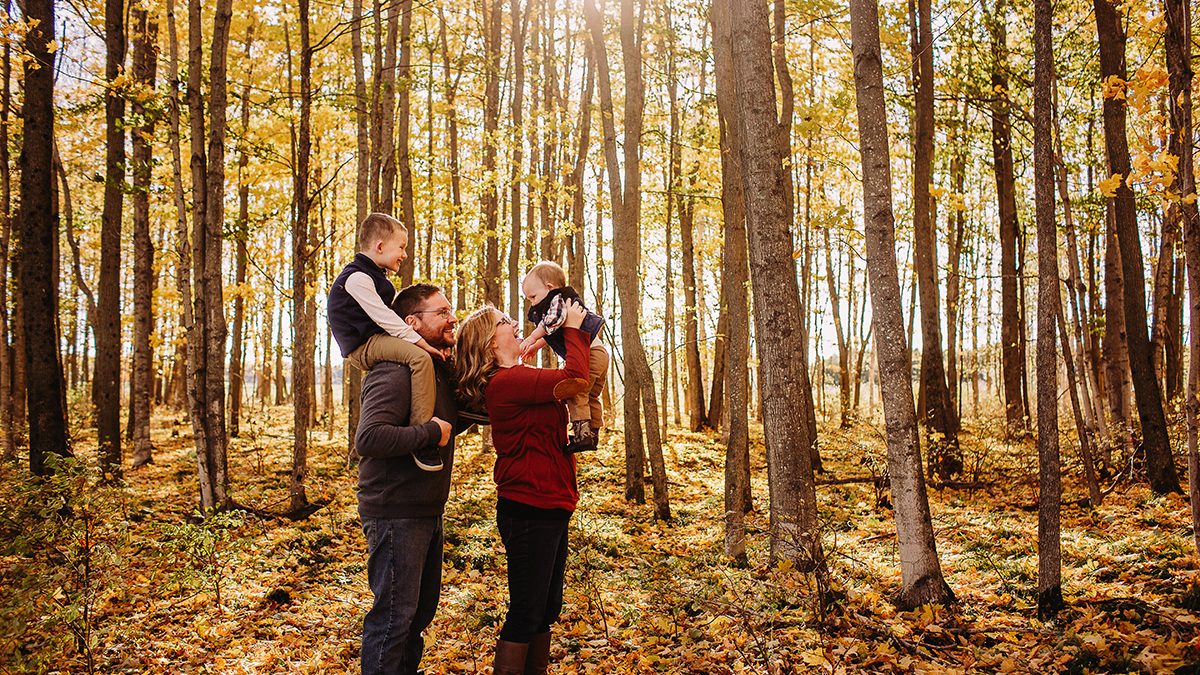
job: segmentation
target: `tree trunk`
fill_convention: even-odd
[[[10,252],[13,242],[12,193],[9,125],[11,98],[11,44],[7,42],[3,45],[3,54],[0,61],[0,456],[7,458],[16,457],[16,426],[21,422],[14,415],[14,401],[20,394],[13,389],[14,371],[13,354],[9,347],[11,307],[9,303],[9,280],[17,265],[10,271]],[[4,7],[6,13],[11,13],[11,0],[5,0]]]
[[[730,25],[731,19],[729,2],[719,2],[713,5],[714,50],[720,137],[722,206],[724,226],[724,245],[722,249],[721,326],[718,330],[724,335],[720,357],[732,361],[733,367],[722,367],[722,392],[728,396],[727,422],[728,436],[725,461],[725,554],[735,561],[746,561],[744,514],[752,508],[748,502],[750,471],[749,461],[748,414],[750,390],[748,377],[749,347],[749,317],[745,289],[749,279],[742,169],[741,137],[736,121],[736,106]]]
[[[803,319],[793,259],[786,160],[776,109],[770,38],[766,7],[734,2],[728,9],[715,13],[717,29],[729,32],[728,42],[733,73],[736,126],[741,143],[742,182],[745,195],[748,248],[755,312],[755,329],[761,365],[761,391],[769,473],[772,557],[792,560],[801,569],[815,573],[821,597],[828,591],[828,573],[820,540],[811,451],[816,436],[807,419],[795,412],[805,410],[807,362],[795,356],[805,354],[805,334],[796,321]],[[723,39],[714,39],[714,46],[722,47]]]
[[[300,78],[300,116],[293,200],[296,216],[292,229],[292,283],[293,331],[292,370],[294,437],[293,460],[289,486],[290,510],[296,513],[308,505],[304,483],[307,471],[308,431],[311,413],[312,374],[315,345],[313,328],[309,321],[307,291],[310,268],[310,254],[308,240],[311,203],[309,191],[309,178],[311,149],[312,65],[312,52],[309,34],[309,0],[299,0]]]
[[[682,274],[684,301],[684,340],[686,379],[686,396],[690,430],[697,431],[712,427],[714,423],[709,417],[704,400],[704,386],[699,345],[697,283],[695,261],[694,210],[690,196],[680,214],[680,234],[682,261]],[[695,169],[688,185],[694,184]],[[719,413],[720,402],[715,401]],[[727,181],[722,181],[723,190]],[[717,386],[714,374],[714,388]]]
[[[641,192],[640,141],[642,135],[643,93],[640,18],[635,23],[634,0],[622,0],[620,23],[625,84],[624,129],[624,181],[621,174],[617,151],[610,69],[604,40],[602,15],[591,0],[587,0],[585,9],[599,76],[604,134],[604,147],[614,220],[613,270],[621,305],[621,328],[625,381],[626,498],[638,502],[642,488],[643,450],[648,454],[653,473],[655,517],[669,522],[670,510],[666,475],[658,424],[659,418],[653,376],[640,335],[640,285],[639,281]],[[643,418],[645,422],[645,451],[642,440]]]
[[[193,307],[191,277],[191,257],[185,192],[183,182],[181,150],[180,89],[178,56],[179,48],[176,25],[174,0],[167,0],[167,18],[169,41],[168,65],[169,77],[168,117],[169,121],[169,142],[172,159],[172,190],[175,208],[175,257],[174,261],[176,289],[180,296],[181,315],[178,328],[183,335],[176,335],[173,341],[175,346],[171,379],[171,394],[167,397],[171,404],[177,408],[186,406],[190,408],[188,381],[190,376],[188,368],[189,358],[187,337],[193,333]]]
[[[235,279],[234,310],[229,367],[230,392],[229,397],[229,433],[231,437],[238,437],[240,430],[240,421],[244,382],[244,345],[245,301],[249,290],[246,284],[248,258],[247,241],[249,237],[249,183],[245,175],[249,160],[247,137],[249,132],[250,110],[251,53],[254,23],[247,25],[244,56],[247,64],[246,80],[242,90],[241,127],[243,136],[238,145],[238,215],[235,225]]]
[[[1056,173],[1058,192],[1063,205],[1065,242],[1068,260],[1068,303],[1071,308],[1077,355],[1077,367],[1086,433],[1091,434],[1090,445],[1097,439],[1108,439],[1108,431],[1101,402],[1103,395],[1094,374],[1099,371],[1094,361],[1091,346],[1092,318],[1086,296],[1087,290],[1082,281],[1077,238],[1067,180],[1067,170],[1062,158],[1060,135],[1056,131]],[[1052,128],[1058,129],[1057,96],[1057,87],[1052,102]]]
[[[154,265],[155,250],[150,233],[150,191],[153,165],[151,145],[157,113],[150,113],[138,97],[131,108],[135,118],[143,121],[132,136],[134,267],[134,342],[131,409],[133,420],[132,429],[133,451],[132,466],[137,467],[153,461],[150,433],[151,400],[154,376],[151,337],[154,327],[152,300],[156,284]],[[157,20],[149,18],[146,9],[134,8],[131,12],[134,24],[133,49],[133,75],[136,82],[148,91],[154,91],[157,66]]]
[[[921,367],[921,381],[924,394],[924,423],[926,427],[930,472],[944,482],[962,472],[963,465],[957,439],[958,419],[948,389],[943,359],[939,309],[935,219],[931,216],[932,206],[931,188],[933,167],[934,105],[933,41],[931,22],[931,0],[916,0],[916,11],[912,12],[913,0],[909,0],[912,19],[912,66],[915,89],[915,146],[913,186],[914,192],[914,261],[920,301],[922,342]]]
[[[903,587],[895,601],[899,606],[909,608],[928,603],[947,603],[955,599],[940,570],[924,481],[911,384],[911,361],[904,335],[896,260],[886,113],[880,50],[877,0],[852,0],[850,7],[860,146],[863,173],[866,255],[876,339],[876,349],[887,430],[888,468],[893,492]]]
[[[520,175],[523,170],[523,146],[522,142],[523,124],[525,65],[525,39],[533,0],[527,0],[524,12],[520,7],[520,0],[509,0],[513,49],[513,77],[510,113],[512,124],[512,152],[509,183],[510,195],[510,233],[508,259],[508,311],[513,316],[522,317],[520,309],[520,276],[522,272],[520,265],[520,250],[522,230],[521,217],[521,196]]]
[[[363,54],[362,31],[362,0],[353,0],[351,35],[352,57],[354,62],[356,145],[355,217],[351,239],[354,243],[354,250],[358,249],[357,234],[357,225],[365,220],[370,211],[370,121]],[[347,430],[347,455],[352,461],[357,458],[355,439],[360,413],[360,402],[362,374],[358,369],[343,361],[343,376],[346,380],[345,403],[348,411]]]
[[[585,44],[585,82],[580,103],[579,132],[579,143],[571,179],[572,192],[572,204],[571,209],[573,232],[571,239],[571,257],[569,267],[571,285],[581,292],[585,279],[585,267],[586,263],[584,231],[586,226],[584,203],[584,183],[587,157],[590,147],[590,134],[592,111],[592,98],[595,86],[595,70],[593,52],[590,44]],[[596,260],[596,267],[600,267],[600,261]]]
[[[413,283],[416,244],[419,239],[417,230],[411,168],[410,145],[411,132],[410,127],[412,79],[411,67],[412,57],[412,27],[413,0],[400,0],[399,9],[401,16],[399,60],[396,85],[398,97],[398,166],[400,177],[401,219],[409,230],[410,244],[409,255],[401,264],[399,272],[402,286],[407,286]],[[311,72],[311,54],[309,58]]]
[[[1019,291],[1019,258],[1018,239],[1020,235],[1016,204],[1016,193],[1011,140],[1008,68],[1008,56],[1006,18],[1006,0],[997,0],[989,23],[992,53],[991,84],[996,93],[991,106],[992,147],[999,213],[999,234],[1001,254],[1001,360],[1007,435],[1021,437],[1029,432],[1029,413],[1022,394],[1025,366],[1025,349],[1021,334],[1022,312]]]
[[[840,307],[840,300],[837,288],[839,281],[833,267],[832,244],[828,226],[823,231],[825,245],[826,267],[826,277],[838,348],[839,380],[839,412],[840,428],[847,429],[851,426],[850,415],[850,388],[849,355],[846,333],[843,329]],[[819,386],[824,387],[823,377]],[[853,278],[848,282],[853,285]]]
[[[483,156],[482,206],[485,243],[481,290],[485,302],[497,307],[501,306],[498,225],[498,215],[499,188],[494,179],[497,163],[499,108],[499,94],[501,26],[502,20],[500,4],[501,0],[491,0],[490,10],[485,3],[486,28],[484,38],[486,56],[485,71],[485,97],[483,128]]]
[[[1191,86],[1192,82],[1190,4],[1184,0],[1164,0],[1166,23],[1165,41],[1167,66],[1169,75],[1169,105],[1172,140],[1180,152],[1174,192],[1187,197],[1196,193],[1193,145],[1187,140],[1192,138]],[[1194,546],[1200,553],[1200,453],[1198,440],[1200,372],[1200,218],[1195,201],[1180,204],[1189,291],[1189,358],[1185,411],[1188,453],[1189,499],[1191,507]]]
[[[1035,72],[1034,81],[1034,108],[1035,218],[1037,226],[1038,269],[1037,362],[1037,442],[1039,459],[1038,580],[1038,616],[1044,620],[1055,616],[1063,607],[1061,572],[1060,507],[1062,494],[1059,450],[1056,323],[1060,313],[1060,299],[1054,189],[1054,154],[1052,124],[1051,93],[1054,67],[1051,36],[1053,15],[1051,0],[1035,0],[1034,37]]]
[[[1111,206],[1106,210],[1104,277],[1105,305],[1105,332],[1103,338],[1106,392],[1110,413],[1114,423],[1115,442],[1122,447],[1128,447],[1132,441],[1130,402],[1129,356],[1124,314],[1123,274],[1121,269],[1120,252],[1115,229],[1114,213]]]
[[[1166,390],[1166,380],[1165,376],[1167,344],[1168,340],[1167,324],[1169,317],[1169,306],[1174,284],[1173,274],[1174,270],[1175,244],[1178,234],[1178,214],[1174,204],[1169,204],[1162,210],[1158,256],[1151,269],[1152,289],[1151,294],[1150,337],[1152,368],[1161,393]]]
[[[107,480],[121,478],[123,468],[120,428],[120,291],[121,237],[125,172],[124,90],[120,85],[112,84],[106,87],[105,100],[105,174],[100,243],[100,267],[97,309],[99,313],[93,318],[96,340],[96,356],[92,388],[101,470]],[[126,44],[124,0],[105,0],[105,80],[111,84],[124,73]]]
[[[1057,321],[1071,402],[1080,444],[1080,453],[1084,471],[1085,482],[1089,492],[1089,499],[1092,507],[1098,507],[1103,499],[1098,483],[1092,437],[1086,432],[1086,424],[1080,403],[1077,387],[1076,369],[1072,361],[1070,344],[1065,320],[1060,302]]]
[[[54,124],[53,79],[55,70],[54,55],[47,47],[54,38],[54,9],[51,0],[25,0],[24,15],[27,21],[36,22],[26,33],[24,48],[30,58],[24,65],[23,143],[20,158],[20,250],[17,283],[21,294],[22,326],[25,342],[24,357],[29,434],[30,471],[35,475],[44,475],[53,470],[45,463],[48,455],[70,456],[63,386],[63,373],[57,341],[45,338],[56,334],[57,289],[49,273],[55,256],[54,235],[58,228],[58,216],[53,203],[53,134]]]
[[[1120,251],[1120,261],[1124,280],[1123,295],[1130,370],[1142,432],[1142,447],[1145,453],[1147,474],[1152,489],[1159,494],[1180,491],[1178,476],[1174,466],[1159,387],[1155,377],[1147,332],[1144,278],[1141,247],[1139,239],[1134,196],[1126,181],[1130,171],[1130,162],[1127,144],[1125,103],[1123,98],[1106,97],[1103,104],[1105,143],[1109,174],[1122,176],[1111,203]],[[1109,0],[1095,0],[1094,5],[1100,45],[1101,78],[1115,77],[1125,80],[1125,35],[1121,17]]]
[[[188,340],[193,427],[199,466],[201,502],[202,509],[229,507],[224,382],[226,325],[222,300],[222,233],[224,221],[224,150],[227,98],[226,66],[232,0],[218,0],[215,10],[209,71],[209,132],[205,151],[204,104],[201,91],[203,50],[202,43],[201,10],[198,0],[189,0],[189,40],[188,95],[191,124],[193,195],[193,280],[195,284],[193,325]]]

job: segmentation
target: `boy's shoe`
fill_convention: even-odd
[[[418,468],[424,471],[431,472],[437,472],[444,468],[440,449],[434,446],[430,446],[414,451],[412,454],[413,459]]]
[[[589,420],[576,420],[571,422],[572,426],[572,436],[565,449],[568,454],[572,454],[580,452],[595,451],[598,446],[598,437],[591,429]]]

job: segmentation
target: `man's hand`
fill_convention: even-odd
[[[566,327],[579,329],[582,325],[583,321],[586,317],[587,313],[583,306],[576,300],[570,300],[566,308],[566,315],[563,324]]]
[[[432,420],[437,423],[440,429],[441,433],[440,441],[437,443],[438,447],[443,447],[447,445],[451,437],[452,431],[452,426],[447,422],[437,417],[433,417]]]

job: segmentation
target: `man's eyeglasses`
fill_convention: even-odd
[[[444,308],[433,310],[418,310],[411,313],[416,314],[431,313],[442,319],[448,319],[453,317],[453,311],[449,308],[442,307]]]

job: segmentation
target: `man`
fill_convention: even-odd
[[[375,601],[364,619],[361,658],[362,673],[417,673],[424,644],[421,635],[435,614],[440,593],[443,535],[442,515],[449,491],[454,455],[454,436],[470,423],[460,423],[453,389],[452,370],[447,362],[435,359],[436,395],[433,420],[410,427],[411,373],[407,365],[388,362],[377,364],[366,376],[362,385],[360,418],[355,443],[360,457],[358,503],[369,552],[368,579]],[[437,285],[417,284],[401,290],[391,307],[432,347],[445,351],[454,346],[456,320],[449,302]],[[421,471],[408,455],[415,451],[435,446],[440,448],[445,470],[436,472]]]

